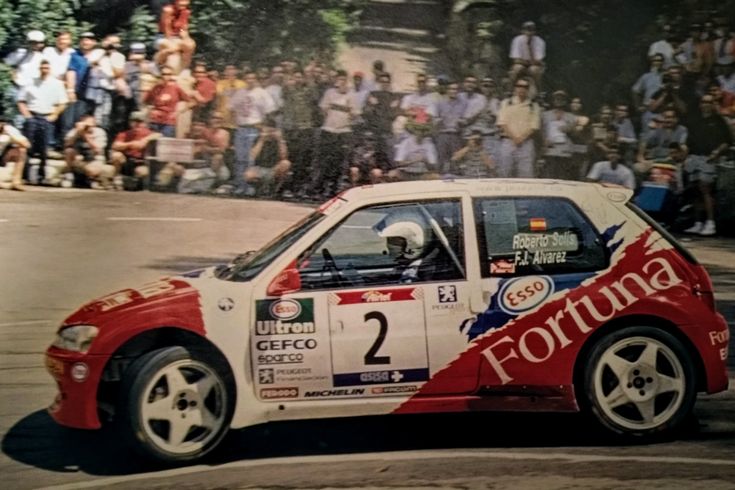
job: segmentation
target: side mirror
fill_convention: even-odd
[[[294,268],[287,268],[280,272],[271,282],[268,287],[266,292],[268,296],[281,296],[285,294],[299,291],[301,288],[301,283],[300,274],[298,270]]]

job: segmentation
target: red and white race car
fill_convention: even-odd
[[[481,410],[586,411],[611,432],[643,439],[676,430],[693,408],[697,392],[715,393],[727,389],[728,326],[715,309],[711,282],[704,268],[678,243],[629,203],[630,191],[593,184],[535,180],[462,180],[390,184],[354,188],[336,197],[258,251],[242,255],[228,265],[209,268],[109,294],[82,307],[64,321],[45,359],[60,391],[49,411],[60,425],[94,430],[110,417],[120,423],[129,442],[149,456],[166,461],[193,461],[214,448],[230,427],[239,428],[276,420],[365,415]]]

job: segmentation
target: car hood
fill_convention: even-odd
[[[64,326],[79,324],[92,324],[103,330],[125,325],[137,325],[149,328],[159,326],[177,326],[205,333],[202,319],[200,290],[191,283],[207,277],[211,280],[215,280],[211,275],[211,269],[203,269],[178,276],[166,277],[137,287],[123,289],[93,300],[82,306],[63,322]]]

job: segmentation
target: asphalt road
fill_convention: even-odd
[[[735,391],[700,398],[696,410],[697,420],[679,440],[651,445],[619,446],[591,434],[577,415],[480,414],[351,419],[278,423],[238,431],[230,435],[221,449],[203,465],[173,470],[151,466],[131,457],[111,431],[89,432],[68,430],[55,425],[44,411],[55,395],[55,386],[43,367],[43,353],[62,318],[89,298],[162,276],[228,260],[236,254],[259,246],[311,209],[293,204],[142,193],[117,193],[34,188],[27,193],[0,192],[0,420],[2,488],[83,487],[133,488],[544,488],[735,488]],[[684,242],[710,270],[716,287],[719,308],[731,324],[735,323],[735,240],[699,239]]]

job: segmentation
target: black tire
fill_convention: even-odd
[[[233,382],[228,370],[216,367],[202,355],[181,347],[168,347],[146,353],[134,361],[126,371],[121,384],[117,422],[122,435],[133,448],[144,457],[167,463],[177,463],[192,462],[201,458],[215,448],[226,434],[233,414],[234,400]]]
[[[598,341],[590,351],[583,378],[583,392],[580,396],[582,406],[602,428],[613,435],[630,440],[653,440],[672,435],[685,424],[693,408],[696,398],[696,375],[693,363],[687,350],[677,338],[662,329],[645,326],[631,326],[611,333]]]

